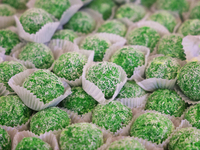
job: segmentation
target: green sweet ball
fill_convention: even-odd
[[[126,25],[121,22],[117,20],[110,20],[105,22],[99,27],[97,32],[102,33],[102,32],[105,33],[109,33],[118,35],[124,37],[126,33],[127,30]]]
[[[122,67],[126,73],[128,78],[130,78],[132,76],[135,69],[136,68],[145,64],[145,57],[144,53],[136,48],[134,48],[130,46],[124,46],[124,47],[118,50],[113,54],[111,58],[111,62],[112,62]]]
[[[115,14],[115,18],[119,19],[123,18],[127,18],[133,22],[136,22],[140,20],[145,16],[146,12],[145,8],[142,6],[128,3],[128,4],[121,5],[117,10]]]
[[[183,36],[192,35],[200,35],[200,30],[199,32],[200,24],[200,20],[198,19],[189,20],[191,19],[187,20],[183,23],[182,24],[179,28],[178,32],[181,34],[185,35]]]
[[[159,41],[160,37],[159,33],[155,30],[149,27],[143,26],[145,27],[135,28],[134,30],[130,31],[130,32],[127,37],[127,43],[130,45],[138,45],[145,46],[149,48],[150,48],[150,52],[153,52],[154,48],[155,48],[158,41]]]
[[[0,43],[0,47],[5,48],[5,54],[8,55],[10,54],[12,49],[18,44],[20,43],[20,39],[19,39],[18,35],[10,30],[0,30],[0,40],[1,38]]]
[[[121,98],[119,99],[126,98],[135,98],[144,96],[144,95],[148,93],[137,84],[136,83],[135,81],[127,81],[121,90],[116,98]]]
[[[98,103],[96,100],[85,92],[82,87],[72,87],[71,89],[72,93],[61,102],[61,106],[68,109],[73,111],[77,113],[79,114],[77,115],[82,115],[86,113],[90,112],[95,108]]]
[[[94,10],[100,12],[98,13],[102,14],[104,20],[106,20],[111,16],[113,7],[115,6],[115,3],[111,0],[93,0],[87,7]]]
[[[131,121],[132,117],[132,113],[131,109],[121,103],[122,102],[113,101],[108,104],[104,105],[102,104],[98,104],[93,111],[92,118],[92,123],[96,124],[97,125],[106,129],[106,130],[110,130],[111,132],[115,132],[120,129],[128,125]]]
[[[25,88],[35,95],[36,95],[36,97],[40,99],[40,101],[44,103],[45,104],[50,102],[54,99],[62,95],[63,95],[65,88],[64,90],[64,86],[60,79],[54,74],[48,70],[38,70],[33,73],[26,78],[23,84],[24,89]]]
[[[86,63],[87,63],[87,59],[86,55],[81,54],[77,52],[69,52],[61,55],[55,62],[53,68],[53,72],[59,77],[64,78],[71,81],[75,81],[75,80],[80,78],[81,75],[82,77],[83,68]]]
[[[49,144],[40,139],[36,137],[25,137],[17,144],[19,145],[17,145],[15,150],[53,150]]]
[[[157,1],[155,0],[141,0],[141,5],[145,6],[145,7],[149,8]]]
[[[146,150],[144,146],[138,141],[129,137],[115,141],[114,142],[110,144],[106,150]]]
[[[145,107],[146,110],[153,110],[169,115],[177,117],[180,117],[183,113],[186,107],[186,105],[185,103],[181,98],[175,91],[166,89],[160,89],[156,91],[155,91],[149,96],[146,104]]]
[[[8,84],[9,79],[15,75],[19,73],[24,71],[26,69],[23,65],[18,62],[12,61],[6,61],[1,63],[0,64],[0,83],[3,83],[6,88],[6,90],[10,91],[11,92],[15,92],[12,89]]]
[[[175,128],[171,120],[169,119],[165,116],[161,114],[155,113],[147,113],[140,115],[135,121],[131,127],[130,135],[136,137],[140,138],[145,139],[154,143],[159,144],[160,144],[168,138]]]
[[[173,0],[157,0],[157,1],[156,5],[158,9],[164,10],[175,11],[181,13],[185,12],[189,10],[189,4],[187,0],[179,0],[181,1]]]
[[[101,130],[99,129],[94,125],[89,123],[75,123],[77,124],[73,124],[65,128],[61,133],[59,141],[60,147],[61,150],[71,149],[76,150],[95,150],[99,148],[103,143],[103,134]]]
[[[158,78],[172,80],[170,79],[175,79],[181,67],[178,61],[177,60],[167,56],[160,56],[155,58],[150,62],[149,62],[146,68],[145,73],[147,79],[150,78]]]
[[[200,149],[199,138],[200,140],[200,130],[190,127],[186,128],[183,128],[178,131],[174,134],[170,140],[169,144],[168,145],[168,149],[171,150],[195,150]]]
[[[182,45],[182,41],[183,37],[179,35],[172,34],[170,35],[164,35],[160,40],[158,44],[157,51],[158,54],[162,54],[166,56],[169,56],[173,58],[177,58],[182,60],[186,60],[186,53],[185,55],[184,50]]]
[[[95,36],[89,36],[84,39],[81,43],[80,48],[87,50],[93,50],[95,54],[94,55],[94,61],[102,61],[105,54],[107,50],[111,46],[111,42],[106,39],[102,38],[99,37],[94,35]]]
[[[41,43],[28,43],[27,45],[23,47],[21,52],[20,52],[19,56],[18,56],[20,60],[32,62],[35,66],[37,68],[43,69],[47,69],[50,68],[54,61],[54,57],[52,51],[45,45]]]
[[[87,13],[82,11],[79,11],[75,13],[71,18],[68,23],[63,26],[65,30],[66,29],[71,29],[75,31],[76,32],[83,33],[87,34],[92,32],[93,31],[94,31],[96,24],[95,20]]]
[[[200,74],[200,62],[190,62],[183,66],[178,74],[177,78],[177,82],[180,88],[185,95],[191,99],[195,101],[199,101],[200,99],[200,90],[199,92],[200,86],[199,82]]]
[[[5,150],[10,150],[11,148],[11,139],[9,134],[8,134],[6,130],[1,127],[0,128],[0,149]]]
[[[53,131],[61,129],[61,130],[65,128],[69,125],[70,125],[71,121],[71,120],[66,112],[62,110],[57,107],[51,107],[38,112],[31,118],[30,125],[30,131],[38,135],[43,134],[46,132]]]
[[[3,3],[7,4],[17,9],[26,9],[26,3],[30,0],[2,0],[2,4]]]
[[[11,16],[15,14],[16,13],[16,9],[10,6],[11,5],[4,4],[0,4],[0,16]]]
[[[200,2],[196,3],[198,4],[194,4],[196,5],[191,9],[189,17],[191,19],[200,19]]]
[[[52,38],[52,39],[56,39],[65,40],[73,42],[75,38],[79,37],[78,36],[75,32],[71,30],[66,29],[64,30],[60,30],[55,33]]]
[[[95,84],[102,92],[107,99],[111,98],[113,96],[117,86],[121,81],[121,73],[119,68],[116,64],[109,62],[99,62],[89,68],[86,74],[86,80],[87,80]]]
[[[69,0],[41,0],[43,1],[39,0],[36,0],[36,1],[34,5],[36,8],[40,8],[44,10],[50,14],[52,14],[55,18],[60,19],[61,19],[62,15],[71,5]]]
[[[53,22],[52,18],[51,17],[47,12],[42,9],[36,8],[33,8],[29,9],[22,14],[20,18],[20,21],[22,25],[24,30],[29,33],[32,34],[34,34],[40,30],[45,24]]]
[[[28,108],[21,100],[18,96],[12,95],[8,95],[10,96],[1,96],[0,99],[0,125],[10,126],[13,127],[24,124],[28,121],[32,113],[31,109]]]
[[[164,26],[171,32],[173,32],[174,29],[177,23],[176,18],[170,13],[166,11],[160,11],[158,12],[157,12],[153,14],[149,17],[149,20],[151,20],[159,23]]]

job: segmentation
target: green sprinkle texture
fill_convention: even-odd
[[[51,107],[38,112],[31,118],[30,125],[30,131],[38,135],[43,134],[46,132],[60,130],[58,129],[63,129],[70,125],[71,121],[68,115],[65,111],[62,110],[57,107]]]
[[[103,143],[103,132],[94,125],[89,123],[76,123],[78,124],[73,124],[65,128],[61,133],[59,142],[61,150],[71,149],[72,150],[95,150],[99,148]]]
[[[147,66],[145,72],[147,80],[149,78],[158,78],[172,80],[170,79],[175,79],[181,67],[178,61],[177,60],[172,58],[168,56],[160,56],[155,58],[150,62],[149,62]]]
[[[21,100],[18,96],[14,95],[10,95],[8,96],[1,96],[0,99],[0,125],[13,127],[24,124],[28,121],[32,113],[31,109],[28,108]]]
[[[140,138],[145,139],[154,143],[159,144],[160,144],[168,138],[173,131],[174,130],[174,126],[171,120],[169,119],[165,116],[161,114],[157,113],[146,113],[141,115],[136,119],[131,128],[130,135],[136,137]]]
[[[4,4],[0,4],[0,16],[11,16],[15,14],[16,13],[16,9],[10,6],[11,5]]]
[[[195,5],[190,12],[190,14],[189,18],[192,19],[200,19],[200,12],[199,14],[200,6],[200,2],[196,3]]]
[[[75,38],[79,37],[78,36],[74,31],[66,29],[62,30],[60,30],[55,33],[52,38],[52,39],[56,39],[65,40],[73,42]]]
[[[159,33],[155,30],[149,27],[143,26],[145,27],[135,28],[134,30],[130,31],[130,32],[127,37],[127,43],[130,45],[138,45],[145,46],[149,48],[150,48],[150,52],[153,52],[154,48],[155,48],[158,41],[159,41],[160,37]]]
[[[29,33],[32,34],[34,34],[40,30],[45,24],[53,22],[53,21],[51,17],[47,12],[42,9],[38,8],[33,8],[29,9],[22,14],[20,18],[20,21],[22,25],[24,30]]]
[[[131,109],[121,103],[122,102],[113,101],[108,104],[104,105],[102,104],[98,104],[93,111],[92,118],[92,123],[93,123],[101,127],[107,129],[105,130],[110,130],[111,132],[115,132],[120,129],[128,125],[131,121],[132,117],[132,113]]]
[[[11,139],[9,134],[8,134],[6,130],[1,127],[0,128],[0,149],[5,150],[10,150],[11,148]]]
[[[25,80],[23,84],[24,89],[25,88],[35,95],[36,95],[36,97],[40,99],[40,101],[46,104],[50,102],[54,99],[64,94],[64,86],[60,79],[54,74],[48,70],[38,70],[33,73],[27,78]]]
[[[155,0],[141,0],[141,5],[145,6],[145,7],[149,8],[157,1]]]
[[[30,0],[2,0],[2,3],[7,4],[17,9],[26,9],[26,3]]]

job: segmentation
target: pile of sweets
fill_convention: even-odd
[[[181,150],[200,149],[200,61],[189,61],[184,49],[183,43],[185,36],[200,36],[200,1],[183,0],[77,0],[0,0],[0,149],[11,150],[15,140],[15,150],[27,149],[48,150],[58,149],[63,150],[69,149],[78,150],[95,150],[99,149],[112,150],[132,149],[143,150],[165,149],[174,150]],[[44,35],[50,40],[46,43],[42,43],[37,35]],[[142,80],[148,89],[156,85],[158,87],[151,90],[146,90],[138,83]],[[33,136],[16,139],[23,135],[22,131],[27,131]],[[55,30],[52,35],[47,34],[53,26]],[[12,130],[17,130],[20,136],[16,136]],[[66,19],[66,23],[60,23],[61,19]],[[66,12],[69,18],[62,18]],[[17,24],[10,25],[9,21],[13,21]],[[54,22],[59,24],[56,29]],[[58,139],[51,143],[51,139]],[[6,28],[1,28],[1,23]],[[45,134],[51,134],[48,138]],[[75,7],[80,8],[75,11]]]

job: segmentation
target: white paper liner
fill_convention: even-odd
[[[0,63],[4,62],[3,61],[3,58],[1,56],[0,58]]]
[[[0,54],[5,54],[5,48],[4,48],[0,46]]]
[[[20,48],[25,44],[23,43],[17,43],[19,44],[15,45],[11,51],[10,55],[12,55],[13,52]],[[4,48],[0,46],[0,52],[1,54],[5,54],[5,48]]]
[[[36,69],[28,69],[16,75],[11,78],[8,83],[13,90],[14,90],[24,103],[27,106],[32,109],[37,111],[50,107],[55,106],[59,103],[70,94],[71,94],[71,90],[69,86],[66,82],[61,79],[65,88],[65,90],[64,94],[54,99],[50,102],[46,104],[40,101],[40,99],[35,96],[37,95],[35,95],[25,88],[22,87],[22,85],[24,81],[28,76],[38,70]]]
[[[1,29],[11,26],[15,24],[14,16],[0,16],[0,23],[1,21],[0,25],[0,29]]]
[[[54,33],[58,27],[60,23],[58,22],[54,22],[45,24],[39,31],[34,34],[31,34],[25,31],[17,16],[14,16],[16,23],[19,36],[20,37],[25,40],[31,42],[41,43],[45,43],[51,40],[52,37]]]
[[[93,1],[94,0],[83,0],[85,1],[81,1],[83,2],[83,6],[85,6],[89,4],[89,3]]]
[[[53,150],[59,150],[59,146],[56,138],[54,134],[50,133],[46,133],[39,136],[38,136],[31,132],[27,131],[21,131],[23,132],[19,132],[15,135],[12,146],[13,146],[12,150],[15,150],[16,147],[21,140],[26,137],[35,137],[39,138],[50,145]]]
[[[7,28],[6,29],[10,30],[15,33],[17,34],[17,28],[15,26],[11,26]]]

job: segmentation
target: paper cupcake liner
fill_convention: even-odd
[[[12,150],[15,150],[16,147],[21,140],[26,137],[35,137],[39,138],[50,145],[53,150],[59,150],[59,146],[56,138],[54,134],[50,133],[46,133],[39,136],[38,136],[31,132],[27,131],[21,131],[23,132],[19,132],[15,135],[12,146],[13,147]]]
[[[0,20],[1,24],[0,25],[0,29],[1,29],[11,26],[15,24],[14,16],[0,16]]]
[[[58,27],[60,23],[58,22],[48,23],[43,26],[39,31],[34,34],[31,34],[25,31],[17,16],[14,16],[16,23],[19,36],[20,37],[25,40],[31,42],[41,43],[45,43],[51,40],[51,38]]]
[[[85,6],[89,4],[89,3],[93,1],[94,0],[83,0],[85,1],[81,1],[83,2],[83,6]]]
[[[0,63],[4,62],[3,61],[3,58],[1,56],[0,58]]]
[[[69,86],[66,82],[61,79],[65,88],[65,90],[64,94],[54,99],[50,102],[46,104],[40,101],[40,99],[35,96],[37,95],[35,95],[28,90],[26,88],[22,87],[22,85],[24,81],[28,76],[38,70],[36,69],[28,69],[16,75],[11,78],[8,83],[10,87],[14,90],[24,103],[25,105],[34,110],[39,111],[46,108],[50,107],[55,106],[58,104],[65,98],[70,94],[71,94],[71,90]]]
[[[12,56],[12,53],[23,46],[24,44],[25,43],[20,43],[16,45],[15,45],[11,51],[10,55]],[[5,54],[6,51],[5,48],[4,48],[0,46],[0,52],[1,54]]]
[[[15,33],[17,34],[17,28],[15,26],[11,26],[6,28],[6,29],[10,30]]]
[[[0,54],[5,54],[5,48],[4,48],[0,46]]]

